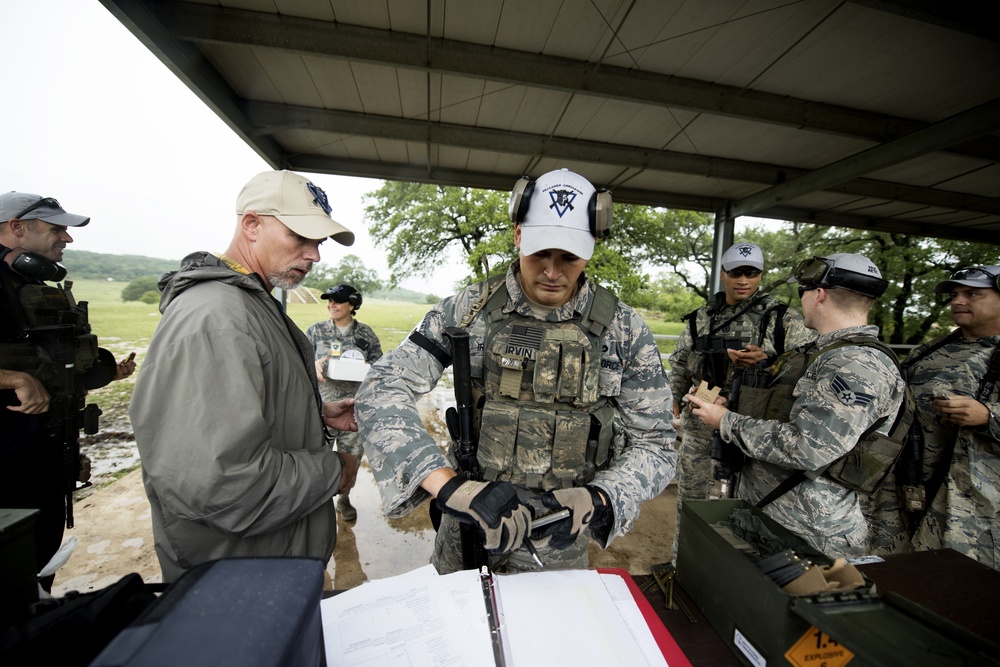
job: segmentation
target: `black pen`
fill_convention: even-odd
[[[530,538],[524,538],[524,544],[530,553],[534,562],[541,568],[545,567],[540,559],[537,551]]]

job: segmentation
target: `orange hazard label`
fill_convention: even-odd
[[[785,654],[786,659],[793,665],[797,667],[841,667],[848,664],[854,657],[853,653],[816,627],[811,627]]]

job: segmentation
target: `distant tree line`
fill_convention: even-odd
[[[119,255],[67,249],[64,254],[63,263],[73,279],[111,280],[125,282],[144,275],[160,275],[168,271],[177,270],[181,261],[133,255]]]

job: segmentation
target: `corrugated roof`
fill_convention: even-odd
[[[1000,34],[995,20],[962,3],[930,3],[919,0],[711,0],[263,0],[184,2],[142,0],[101,1],[274,168],[509,190],[518,176],[565,166],[612,190],[617,201],[710,211],[725,218],[746,215],[1000,243]]]

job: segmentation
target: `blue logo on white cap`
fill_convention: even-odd
[[[548,193],[553,203],[548,207],[552,209],[554,208],[560,218],[569,211],[575,210],[572,204],[578,194],[569,190],[552,190]]]

